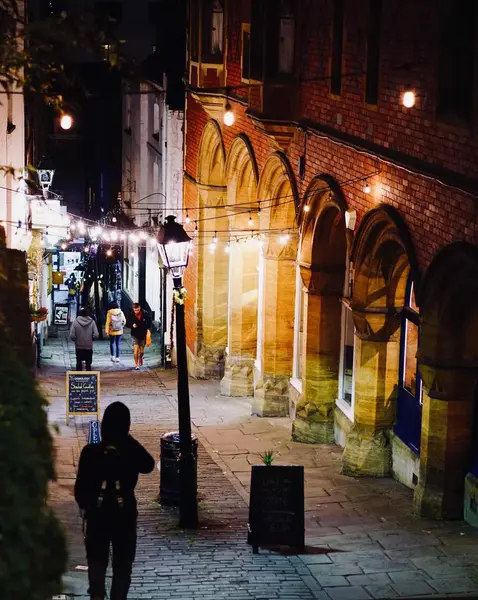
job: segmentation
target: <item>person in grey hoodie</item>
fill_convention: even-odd
[[[76,371],[83,371],[82,366],[83,360],[86,364],[86,372],[91,370],[93,350],[93,340],[98,339],[99,333],[95,322],[90,315],[90,310],[86,307],[81,307],[78,316],[72,324],[70,331],[70,339],[75,342],[76,354]]]

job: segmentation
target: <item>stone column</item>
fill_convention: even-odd
[[[292,371],[292,365],[294,336],[295,282],[297,244],[295,239],[283,247],[276,242],[270,242],[264,259],[263,284],[263,301],[258,310],[263,310],[261,339],[259,352],[260,360],[259,369],[255,371],[254,394],[252,413],[262,416],[287,416],[289,412],[289,381]]]
[[[346,475],[383,477],[391,474],[391,445],[389,439],[389,432],[393,425],[395,417],[398,386],[400,346],[400,316],[387,314],[383,312],[367,313],[353,310],[356,329],[354,361],[354,423],[351,430],[347,435],[343,458],[343,471]]]
[[[228,218],[216,219],[224,215],[224,209],[210,209],[202,215],[208,218],[202,222],[198,250],[199,254],[198,269],[197,314],[198,319],[197,338],[197,350],[194,373],[196,377],[208,379],[220,379],[224,373],[225,350],[227,343],[227,316],[229,263],[229,255],[223,250],[227,238],[222,238],[215,251],[211,251],[209,246],[216,230],[223,231],[227,228]],[[224,199],[224,193],[205,186],[200,186],[200,198],[204,206],[219,206]]]
[[[341,308],[340,297],[342,292],[345,267],[340,265],[329,265],[313,270],[301,267],[301,274],[306,290],[304,305],[303,374],[303,394],[297,405],[296,414],[292,428],[292,438],[296,441],[310,443],[334,443],[334,407],[338,391],[338,375],[340,355],[341,325]]]
[[[249,396],[253,394],[253,369],[257,344],[257,315],[259,246],[256,240],[232,242],[230,248],[229,271],[228,341],[224,376],[221,382],[221,394],[227,396]]]
[[[461,519],[463,515],[463,506],[465,478],[469,468],[472,451],[476,378],[476,366],[456,365],[448,367],[443,365],[435,366],[421,364],[420,369],[423,379],[423,401],[419,481],[414,494],[414,508],[416,513],[421,516],[434,519]]]

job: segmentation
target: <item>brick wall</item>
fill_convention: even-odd
[[[403,158],[422,161],[423,173],[429,168],[442,167],[451,175],[466,176],[471,184],[478,175],[478,165],[475,159],[478,148],[478,137],[472,133],[478,124],[476,102],[470,127],[458,127],[440,122],[435,116],[439,19],[435,1],[428,0],[418,3],[411,0],[388,0],[382,3],[383,11],[380,57],[381,70],[378,107],[367,106],[364,101],[366,38],[367,11],[363,9],[366,0],[345,0],[346,8],[345,20],[343,74],[358,73],[355,77],[343,77],[341,97],[330,95],[330,80],[309,81],[300,85],[298,122],[311,124],[306,133],[297,127],[287,152],[301,197],[314,176],[324,174],[332,176],[342,187],[347,204],[358,212],[358,227],[366,212],[385,202],[398,210],[408,226],[416,251],[420,269],[423,273],[438,250],[449,243],[462,240],[478,244],[474,197],[455,186],[444,185],[435,178],[415,173],[421,167],[402,168],[391,160],[384,160],[364,145],[371,141],[386,151],[400,152]],[[302,0],[301,18],[297,28],[298,70],[303,81],[330,75],[332,0]],[[260,173],[268,157],[276,148],[271,138],[255,128],[246,113],[247,104],[233,102],[236,119],[233,127],[221,126],[227,154],[235,137],[241,133],[249,136]],[[240,85],[241,24],[249,18],[250,0],[229,1],[226,65],[228,85]],[[186,172],[195,178],[202,131],[209,118],[200,105],[189,96],[188,100],[185,160]],[[417,105],[406,110],[400,103],[401,92],[414,88],[417,94]],[[192,207],[198,205],[193,185],[185,183],[185,204]],[[348,184],[351,179],[369,177],[373,193],[366,195],[363,190],[365,181]],[[298,179],[298,159],[305,152],[306,171],[303,180]],[[258,90],[237,90],[238,95],[251,98]],[[192,316],[188,322],[188,333],[194,330]],[[339,141],[341,135],[352,139]]]

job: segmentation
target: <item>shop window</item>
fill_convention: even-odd
[[[397,436],[415,452],[419,453],[420,445],[422,406],[422,388],[421,379],[419,374],[417,357],[419,344],[419,315],[415,300],[413,284],[409,283],[407,295],[407,304],[403,312],[401,335],[399,380],[396,423],[394,429]]]
[[[251,57],[251,41],[250,24],[242,24],[241,31],[242,48],[241,49],[241,75],[242,79],[247,81],[250,79],[251,67],[250,63]]]
[[[341,348],[340,373],[339,386],[339,397],[348,407],[352,407],[353,391],[354,359],[355,329],[351,308],[344,303],[342,307]]]
[[[463,3],[452,0],[445,0],[441,5],[441,27],[438,72],[438,83],[436,112],[438,118],[465,123],[469,123],[472,116],[475,78],[474,77],[474,60],[476,48],[476,35],[477,7],[475,2]]]
[[[297,267],[296,278],[295,315],[294,349],[293,364],[293,379],[296,380],[296,383],[301,382],[303,374],[303,368],[304,354],[303,350],[304,330],[304,321],[305,313],[304,309],[305,297],[305,293],[299,267]]]
[[[331,80],[331,93],[335,95],[341,95],[342,77],[343,43],[344,15],[344,0],[335,0],[333,8],[332,42]]]
[[[367,35],[366,79],[365,100],[366,104],[375,105],[378,103],[379,83],[380,47],[381,2],[381,0],[369,0],[369,9]]]
[[[281,0],[281,10],[279,20],[279,59],[278,72],[284,74],[292,74],[294,70],[295,44],[295,17],[292,0]]]
[[[202,61],[212,63],[223,63],[224,30],[224,0],[203,0],[202,9]]]

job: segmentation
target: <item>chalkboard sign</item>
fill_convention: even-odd
[[[278,546],[282,545],[294,547],[300,552],[304,550],[304,466],[280,466],[252,465],[249,513],[249,530],[248,541],[253,547],[253,552],[257,554],[259,546]]]
[[[100,407],[100,373],[97,371],[68,371],[66,375],[66,410],[67,414],[66,419],[68,425],[70,415],[89,416],[96,415],[98,418]]]

